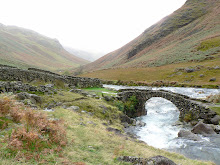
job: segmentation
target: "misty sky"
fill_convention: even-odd
[[[63,45],[83,50],[97,52],[107,53],[119,48],[138,36],[147,28],[161,19],[179,8],[184,4],[186,0],[0,0],[0,23],[7,25],[13,25],[31,29],[49,37],[58,39],[61,43]]]

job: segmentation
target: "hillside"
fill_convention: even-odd
[[[7,64],[15,66],[25,67],[30,66],[54,71],[58,70],[62,70],[77,67],[88,63],[88,61],[75,56],[67,52],[61,45],[58,40],[49,38],[45,36],[39,34],[33,31],[13,26],[6,26],[0,23],[0,64]]]
[[[92,63],[89,64],[84,67],[84,72],[89,72],[97,70],[117,68],[133,68],[154,67],[176,63],[183,63],[193,61],[202,61],[208,59],[216,58],[219,54],[220,50],[220,0],[188,0],[182,7],[170,15],[164,18],[146,30],[139,36],[124,46],[106,55]]]
[[[105,54],[100,53],[96,53],[82,50],[76,49],[69,47],[65,47],[64,45],[64,49],[70,53],[73,54],[78,57],[92,62],[96,60],[102,56]]]

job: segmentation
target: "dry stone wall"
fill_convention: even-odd
[[[17,68],[4,65],[0,65],[0,80],[3,81],[23,81],[30,82],[35,80],[39,80],[52,83],[59,81],[69,84],[70,86],[74,86],[83,88],[90,87],[101,87],[102,85],[101,81],[99,79],[95,78],[74,77],[72,76],[63,76],[49,71],[39,70],[41,69],[30,68],[27,70],[25,70]]]

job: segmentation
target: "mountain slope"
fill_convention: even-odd
[[[64,47],[65,50],[72,54],[73,54],[78,57],[92,62],[93,61],[97,60],[99,58],[104,55],[103,53],[99,53],[89,52],[81,50],[68,47]]]
[[[59,69],[59,70],[78,67],[78,66],[89,63],[88,61],[75,56],[67,52],[62,46],[58,40],[49,38],[39,34],[33,31],[13,26],[7,26],[0,24],[0,64],[7,64],[19,66],[32,66],[55,71]]]
[[[158,66],[175,63],[208,59],[213,54],[217,54],[220,50],[220,0],[188,0],[183,6],[172,14],[164,18],[156,24],[145,30],[142,34],[132,41],[119,49],[106,55],[92,63],[89,64],[84,67],[84,72],[112,68],[144,67]],[[199,49],[206,41],[209,47],[205,50]]]

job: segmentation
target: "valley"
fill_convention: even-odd
[[[87,1],[84,5],[79,1],[57,1],[52,4],[47,2],[25,2],[21,0],[13,10],[19,9],[18,15],[22,14],[22,6],[26,6],[24,15],[16,17],[16,11],[12,17],[21,20],[29,17],[26,25],[41,30],[42,34],[25,28],[9,25],[0,24],[0,164],[9,165],[111,165],[215,165],[220,165],[220,30],[220,0],[186,0],[182,7],[153,24],[146,29],[138,36],[123,46],[104,55],[96,52],[105,52],[118,41],[123,40],[118,33],[113,32],[127,22],[123,32],[138,20],[140,21],[136,28],[147,22],[144,18],[155,16],[145,14],[137,16],[138,10],[146,10],[140,1],[137,6],[130,2],[126,1],[119,7],[121,0],[116,3],[112,1],[106,2]],[[41,34],[56,36],[60,39],[48,37]],[[135,34],[134,29],[125,35]],[[163,3],[164,9],[170,7]],[[11,6],[7,10],[13,13]],[[112,36],[116,40],[110,42]],[[165,1],[160,1],[156,7]],[[31,26],[35,21],[37,26]],[[2,14],[6,13],[10,15],[6,10]],[[117,17],[121,19],[117,23]]]

